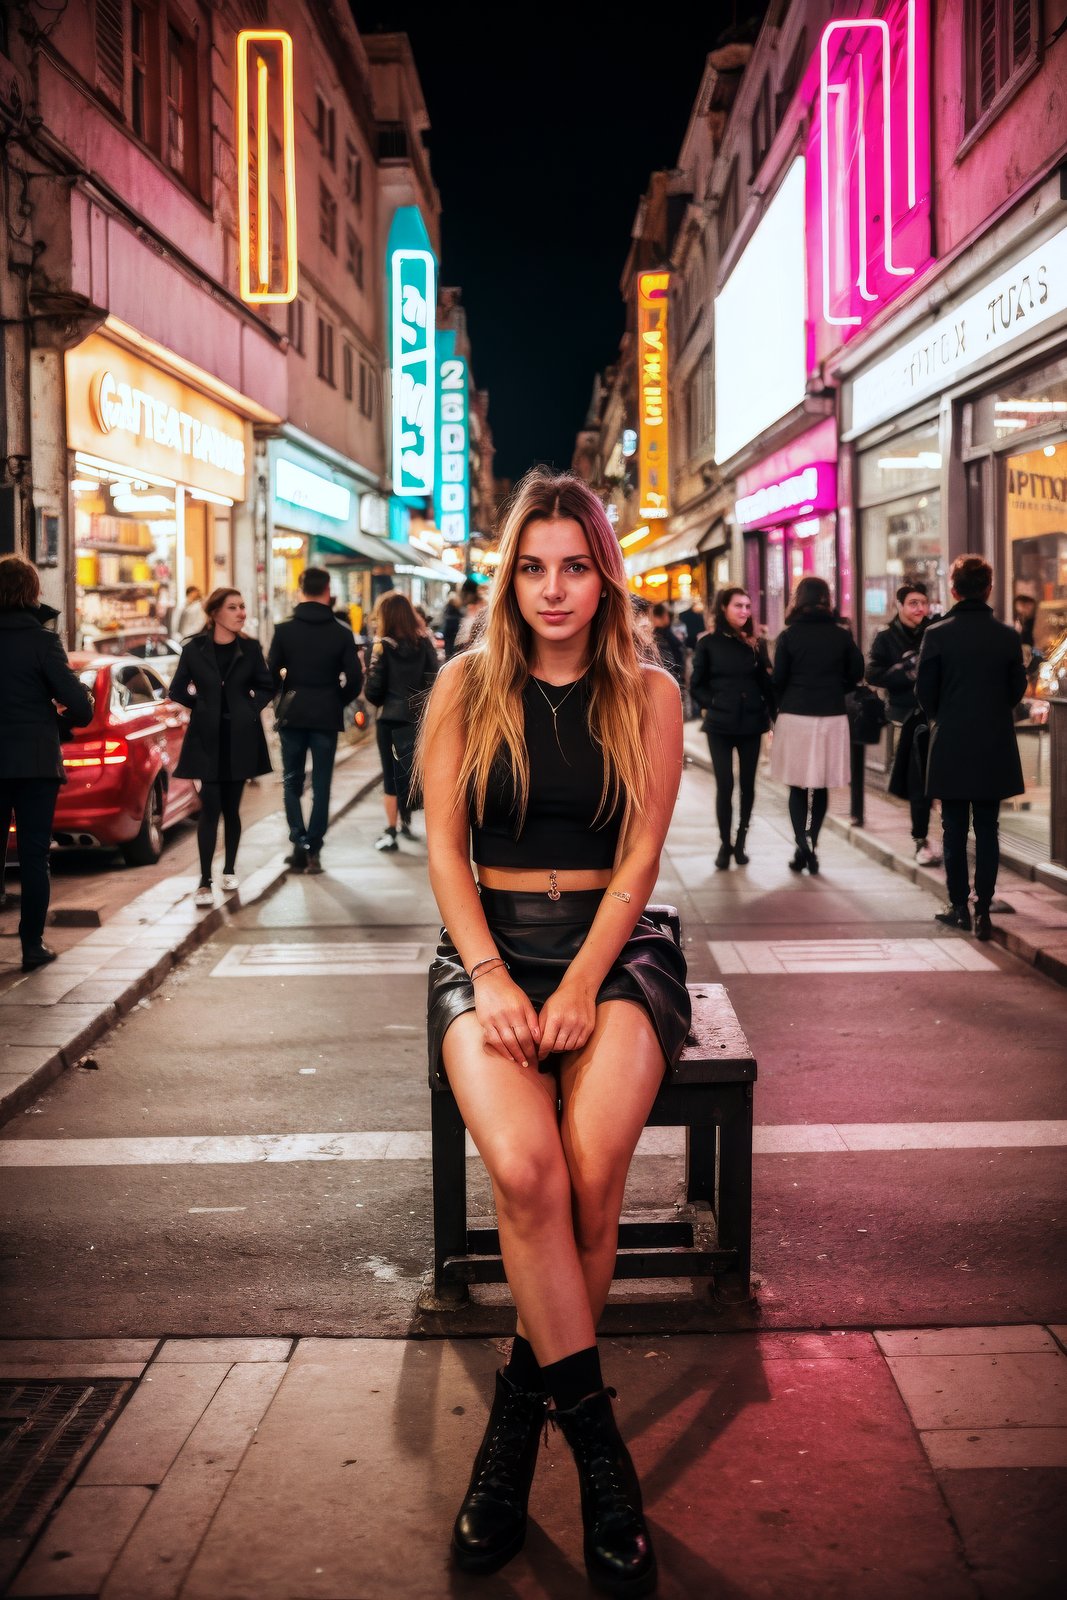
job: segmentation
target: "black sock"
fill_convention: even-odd
[[[604,1388],[598,1348],[594,1345],[541,1368],[542,1382],[555,1401],[558,1409],[569,1410],[587,1396]]]
[[[523,1336],[516,1334],[509,1360],[504,1370],[506,1377],[519,1388],[528,1392],[544,1393],[545,1385],[541,1370],[531,1345]]]

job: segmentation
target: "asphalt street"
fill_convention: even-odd
[[[8,1337],[335,1335],[372,1338],[448,1330],[417,1311],[431,1254],[429,1120],[424,1041],[425,971],[438,930],[421,841],[390,857],[373,851],[382,809],[375,794],[351,810],[328,836],[322,878],[290,878],[269,899],[239,913],[93,1050],[92,1064],[65,1074],[2,1134],[21,1147],[2,1177],[5,1217],[0,1318]],[[680,906],[692,979],[725,981],[758,1060],[753,1246],[757,1304],[747,1323],[785,1329],[1064,1322],[1067,1310],[1063,1281],[1066,992],[1005,952],[935,925],[930,896],[827,833],[819,878],[791,874],[785,814],[773,796],[760,799],[747,868],[715,872],[712,778],[687,770],[656,895]],[[610,1330],[732,1326],[701,1283],[619,1287],[605,1322]],[[632,1206],[667,1208],[682,1197],[681,1154],[638,1155],[630,1179]],[[509,1325],[502,1291],[484,1289],[455,1331],[503,1331]],[[488,1209],[487,1186],[472,1163],[472,1210]],[[355,1134],[422,1134],[422,1140],[358,1141]]]

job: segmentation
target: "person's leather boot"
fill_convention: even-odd
[[[486,1574],[496,1571],[521,1550],[526,1534],[528,1502],[540,1440],[540,1433],[547,1417],[548,1395],[524,1391],[512,1383],[502,1370],[497,1372],[495,1395],[482,1443],[476,1456],[468,1489],[454,1524],[451,1549],[461,1570]]]
[[[741,825],[738,830],[733,848],[734,859],[740,867],[749,864],[749,857],[746,852],[745,847],[747,835],[747,825]]]
[[[941,911],[934,914],[934,919],[946,926],[958,928],[964,931],[970,931],[972,925],[969,906],[965,903],[958,905],[950,903]]]
[[[984,942],[991,940],[993,933],[993,927],[991,922],[990,907],[976,904],[974,922],[974,933],[977,940]]]
[[[724,870],[730,867],[733,855],[731,844],[728,839],[722,841],[715,859],[715,865],[718,870]]]
[[[584,1535],[584,1557],[590,1582],[604,1593],[629,1597],[653,1594],[657,1581],[656,1559],[644,1519],[640,1486],[628,1451],[619,1433],[611,1404],[615,1390],[605,1389],[587,1397],[572,1409],[550,1411],[548,1419],[561,1429],[574,1454],[579,1477]]]
[[[21,965],[23,972],[30,972],[51,963],[57,959],[57,952],[47,946],[43,942],[39,941],[23,948]]]

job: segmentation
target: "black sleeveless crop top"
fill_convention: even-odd
[[[553,686],[530,677],[523,694],[525,733],[530,769],[529,798],[522,833],[517,833],[517,803],[507,759],[499,759],[490,777],[482,826],[475,821],[473,804],[469,807],[474,862],[482,866],[513,868],[601,869],[613,867],[624,807],[621,794],[611,814],[598,817],[604,774],[604,757],[590,734],[587,717],[588,693],[585,676],[574,686]],[[558,709],[554,720],[551,707]]]

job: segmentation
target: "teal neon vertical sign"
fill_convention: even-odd
[[[440,532],[448,544],[466,543],[470,534],[469,402],[468,367],[465,359],[455,355],[456,333],[444,329],[438,336],[438,463],[435,493],[435,521]]]
[[[392,400],[392,478],[394,495],[418,499],[433,494],[436,478],[437,392],[436,316],[437,262],[418,207],[399,207],[391,225],[387,250],[387,262]]]

